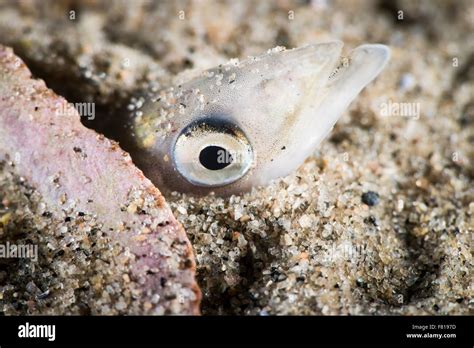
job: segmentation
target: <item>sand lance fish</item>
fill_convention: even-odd
[[[131,122],[131,126],[138,151],[131,155],[147,176],[162,190],[177,191],[201,195],[213,192],[218,195],[227,195],[243,192],[253,187],[266,184],[273,179],[286,176],[302,164],[328,134],[343,112],[364,87],[378,75],[387,63],[390,53],[388,47],[380,44],[367,44],[357,47],[346,57],[341,56],[343,42],[336,41],[309,45],[294,49],[275,48],[260,56],[240,61],[235,59],[211,69],[184,83],[161,90],[138,107]]]

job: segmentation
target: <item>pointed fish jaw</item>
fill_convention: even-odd
[[[360,45],[350,53],[347,65],[342,67],[328,82],[327,89],[327,95],[322,102],[310,124],[312,129],[320,130],[314,136],[313,141],[316,146],[326,137],[342,114],[349,105],[368,84],[379,75],[387,63],[390,57],[390,51],[388,47],[384,45],[377,44],[367,45]]]
[[[344,111],[366,85],[370,83],[383,69],[390,57],[390,52],[387,46],[375,44],[376,45],[362,45],[353,50],[348,57],[348,64],[339,68],[335,73],[330,76],[318,77],[319,81],[313,89],[306,90],[307,97],[300,100],[299,114],[293,128],[288,130],[289,135],[287,144],[278,143],[280,150],[274,150],[272,161],[259,164],[259,171],[258,184],[263,184],[272,179],[288,175],[304,162],[307,157],[311,155],[319,144],[329,133]],[[322,87],[320,83],[325,79]],[[288,117],[295,117],[289,114]]]

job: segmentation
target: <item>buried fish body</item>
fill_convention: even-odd
[[[249,58],[241,62],[235,59],[205,72],[200,76],[180,85],[163,90],[144,104],[134,116],[131,123],[137,150],[132,156],[147,177],[163,190],[186,192],[200,195],[214,192],[218,195],[228,195],[242,192],[292,172],[308,157],[328,134],[343,112],[360,91],[380,73],[389,58],[389,49],[383,45],[363,45],[356,48],[346,58],[341,57],[343,43],[336,41],[306,46],[290,50],[280,48],[272,49],[262,56]]]

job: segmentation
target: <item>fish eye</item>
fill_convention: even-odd
[[[233,124],[212,117],[197,121],[184,128],[177,138],[173,150],[173,160],[176,168],[183,177],[194,185],[210,187],[220,186],[232,183],[243,177],[251,167],[254,157],[252,148],[247,138],[240,128]]]

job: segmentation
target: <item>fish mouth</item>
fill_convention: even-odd
[[[349,105],[357,96],[372,80],[376,78],[386,65],[390,56],[390,51],[387,46],[379,44],[368,44],[362,45],[349,52],[348,56],[341,56],[343,43],[338,41],[310,45],[294,50],[290,50],[289,56],[281,58],[289,65],[288,70],[300,88],[300,96],[294,98],[291,110],[285,113],[278,128],[279,138],[271,141],[269,157],[276,159],[266,163],[261,171],[260,183],[265,183],[268,179],[284,176],[292,172],[312,154],[320,143],[329,133]],[[287,106],[282,103],[277,106],[286,111]],[[286,88],[289,94],[292,88],[290,83]],[[280,151],[283,143],[286,151]],[[283,73],[281,78],[287,77]],[[298,61],[299,66],[294,65]]]
[[[332,41],[308,45],[283,52],[282,60],[285,64],[294,68],[293,64],[297,63],[307,69],[306,75],[312,77],[312,81],[319,80],[330,89],[336,90],[340,88],[346,90],[352,89],[355,96],[382,71],[385,67],[390,58],[390,50],[387,45],[379,44],[366,44],[359,46],[354,49],[346,56],[342,56],[343,41]]]
[[[390,51],[387,46],[380,44],[364,44],[354,49],[346,56],[342,55],[343,44],[340,40],[308,45],[300,48],[282,52],[285,54],[281,59],[287,66],[294,80],[300,80],[301,98],[294,103],[295,111],[287,113],[285,125],[295,125],[304,123],[304,128],[330,128],[334,125],[345,109],[356,97],[385,67],[390,57]],[[317,118],[317,126],[313,121],[318,110],[323,110],[325,114],[320,114]]]
[[[339,88],[344,86],[346,90],[352,87],[357,93],[377,76],[385,67],[390,57],[390,50],[386,45],[380,44],[364,44],[351,51],[347,57],[341,57],[341,63],[331,75],[328,81],[328,86],[335,85]]]
[[[364,44],[352,50],[347,57],[341,57],[339,65],[328,78],[326,86],[326,94],[321,102],[319,110],[324,110],[324,116],[321,115],[319,127],[325,128],[329,132],[348,106],[370,82],[374,80],[386,66],[390,58],[390,50],[387,46],[380,44]],[[321,141],[327,134],[326,134],[319,140]]]
[[[343,42],[339,41],[333,41],[326,43],[309,45],[297,50],[301,54],[301,65],[310,64],[305,59],[312,59],[316,68],[308,71],[307,76],[303,76],[305,90],[298,106],[299,110],[297,118],[301,119],[293,122],[304,123],[304,128],[315,129],[327,129],[328,133],[347,107],[368,84],[377,77],[385,67],[390,57],[390,50],[387,46],[380,44],[366,44],[356,47],[346,56],[342,55]],[[311,69],[311,64],[306,67]]]

